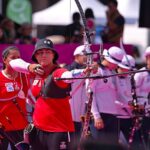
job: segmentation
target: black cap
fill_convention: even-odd
[[[32,59],[34,62],[38,62],[37,61],[35,57],[35,53],[39,50],[44,49],[48,49],[52,51],[53,51],[54,55],[54,59],[53,62],[55,63],[58,58],[58,54],[56,50],[54,49],[53,42],[51,40],[47,39],[41,39],[39,40],[38,40],[35,46],[35,48],[32,54]]]

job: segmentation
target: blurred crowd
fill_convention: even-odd
[[[116,0],[110,0],[107,4],[106,16],[106,20],[107,20],[106,24],[103,28],[102,31],[97,31],[97,30],[94,12],[91,8],[87,8],[84,12],[85,16],[85,23],[81,23],[83,22],[83,17],[82,19],[79,12],[74,12],[72,15],[72,23],[71,23],[67,25],[63,28],[63,33],[58,33],[56,34],[61,34],[63,37],[63,42],[61,43],[74,43],[83,44],[84,42],[84,34],[85,28],[89,32],[91,40],[91,44],[92,42],[93,44],[102,42],[103,43],[109,43],[114,44],[119,43],[121,38],[123,37],[123,33],[125,21],[124,17],[121,15],[117,8],[118,4]],[[35,44],[37,40],[37,37],[33,37],[33,29],[32,24],[28,23],[24,23],[20,25],[14,22],[8,18],[1,16],[0,19],[0,43],[15,44]],[[50,36],[52,35],[48,35],[44,34],[46,35],[42,35],[42,37]],[[51,33],[55,35],[57,31],[53,31],[55,33]],[[97,40],[97,35],[98,37],[99,40]],[[58,27],[57,30],[59,31]]]
[[[20,25],[17,24],[10,19],[6,17],[1,16],[0,23],[0,43],[3,44],[5,43],[10,44],[35,44],[35,43],[37,39],[37,38],[32,37],[32,24],[28,23],[24,23]]]

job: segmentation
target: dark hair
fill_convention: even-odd
[[[72,19],[74,22],[79,21],[80,21],[80,14],[77,12],[75,12],[74,14],[73,12]]]
[[[109,3],[113,3],[117,8],[118,4],[117,0],[109,0],[108,3],[109,5]]]
[[[15,46],[11,46],[7,47],[7,48],[3,50],[2,55],[2,59],[5,60],[9,54],[10,51],[15,50],[19,51],[19,49]],[[5,64],[3,62],[3,69],[5,69]]]
[[[91,8],[87,8],[85,11],[85,17],[88,18],[95,18],[94,15],[93,10]]]

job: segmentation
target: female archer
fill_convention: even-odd
[[[7,48],[2,52],[3,68],[0,72],[0,81],[1,79],[0,86],[0,123],[3,129],[3,133],[1,134],[7,135],[7,138],[5,137],[2,140],[1,146],[3,150],[7,150],[8,144],[8,137],[11,142],[11,148],[12,150],[16,150],[15,146],[13,145],[23,140],[23,131],[26,126],[28,123],[27,118],[26,105],[26,101],[25,101],[27,93],[29,86],[29,81],[27,76],[21,73],[19,73],[13,70],[9,63],[12,59],[20,58],[20,53],[18,48],[14,46],[11,46]]]

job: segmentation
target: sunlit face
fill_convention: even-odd
[[[9,62],[14,59],[20,58],[20,52],[17,50],[10,50],[6,58],[3,59],[3,63],[4,63],[6,68],[10,67]]]
[[[147,68],[150,69],[150,55],[148,55],[147,57],[146,55],[146,60]]]
[[[47,66],[53,64],[54,55],[53,51],[52,51],[48,49],[42,49],[40,50],[39,50],[35,53],[35,57],[38,63],[43,66]]]

